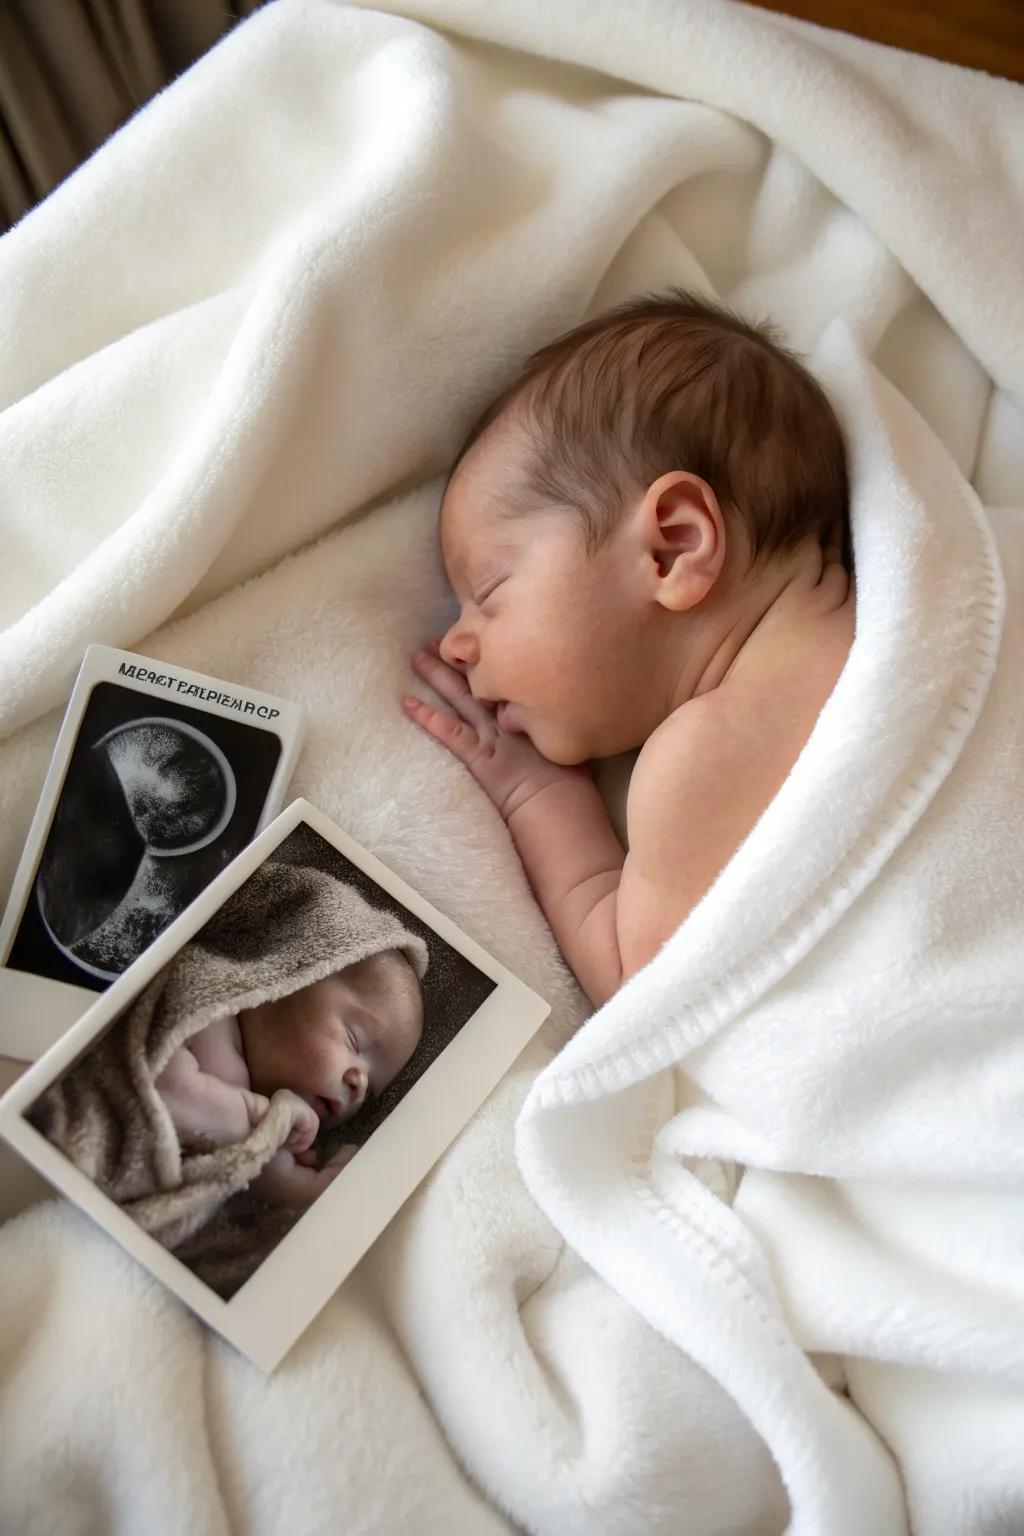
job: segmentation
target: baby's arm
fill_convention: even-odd
[[[563,776],[541,786],[512,806],[506,820],[531,885],[562,953],[586,994],[597,1008],[618,989],[624,977],[617,930],[617,901],[626,858],[597,787],[586,769],[561,770]]]
[[[186,1147],[198,1144],[218,1146],[235,1144],[244,1140],[267,1112],[270,1100],[237,1083],[230,1083],[205,1071],[187,1045],[176,1052],[155,1082],[156,1089],[165,1103],[182,1145]],[[297,1151],[308,1149],[317,1134],[319,1120],[313,1108],[296,1098],[296,1117],[287,1145]]]
[[[405,705],[413,718],[468,766],[504,816],[532,886],[563,954],[589,998],[598,1007],[650,959],[702,898],[781,786],[805,737],[796,733],[786,746],[755,741],[711,696],[689,702],[666,721],[644,745],[631,779],[628,805],[629,855],[624,853],[588,769],[553,766],[523,736],[502,734],[489,711],[473,699],[461,674],[434,653],[415,658],[416,669],[457,712],[456,720],[419,700]]]
[[[433,653],[415,658],[416,669],[459,714],[457,720],[418,700],[405,705],[415,720],[466,764],[501,812],[511,832],[528,877],[561,950],[588,997],[599,1007],[618,987],[624,979],[617,934],[616,901],[626,857],[588,768],[556,766],[543,757],[525,736],[501,733],[490,711],[473,699],[461,674]]]

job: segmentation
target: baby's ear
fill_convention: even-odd
[[[645,496],[642,512],[648,549],[654,572],[654,594],[657,601],[671,611],[686,611],[697,605],[708,593],[721,572],[725,555],[725,531],[724,518],[713,490],[702,478],[686,471],[672,471],[652,483]]]

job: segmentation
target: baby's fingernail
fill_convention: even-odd
[[[417,697],[410,695],[405,695],[403,701],[404,707],[409,708],[413,708],[419,705],[420,701]]]

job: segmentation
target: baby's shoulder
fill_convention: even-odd
[[[633,769],[627,801],[628,852],[619,893],[619,943],[625,974],[630,974],[647,960],[699,902],[775,798],[806,743],[843,661],[843,647],[837,643],[824,666],[820,650],[796,669],[787,655],[784,666],[767,651],[737,679],[681,706],[648,738]]]
[[[763,765],[730,708],[710,695],[681,707],[648,739],[633,770],[627,803],[628,852],[619,892],[618,927],[620,954],[626,975],[643,965],[702,898],[764,810],[779,784],[764,775]]]
[[[762,689],[719,688],[680,707],[652,734],[641,751],[631,779],[626,811],[630,849],[640,840],[666,851],[683,843],[690,849],[705,842],[718,854],[725,846],[737,847],[782,786],[813,729],[823,701],[818,689],[785,688],[781,679]]]
[[[188,1048],[203,1071],[233,1086],[250,1087],[249,1074],[237,1021],[233,1016],[225,1016],[215,1020],[189,1039]]]
[[[716,795],[733,773],[733,767],[749,748],[749,734],[739,714],[713,693],[682,705],[652,733],[639,754],[630,780],[627,813],[641,813],[657,800],[668,814],[676,814],[687,807],[681,795]]]

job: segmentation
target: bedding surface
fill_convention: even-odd
[[[293,784],[553,1003],[551,1022],[269,1382],[223,1345],[71,1209],[46,1201],[0,1228],[1,1527],[15,1530],[308,1531],[611,1532],[978,1533],[1024,1526],[1021,1209],[1019,808],[1024,356],[1024,109],[1019,87],[713,0],[533,4],[432,0],[387,11],[323,0],[276,0],[152,103],[0,244],[0,498],[7,576],[0,599],[0,865],[11,878],[74,670],[88,641],[103,641],[299,699],[310,723]],[[694,287],[781,325],[831,391],[850,441],[859,629],[848,669],[788,784],[704,901],[649,967],[592,1018],[535,904],[501,819],[460,768],[401,716],[409,655],[453,614],[435,539],[440,477],[468,424],[528,350],[621,297],[672,283]],[[629,765],[608,767],[613,798]]]

